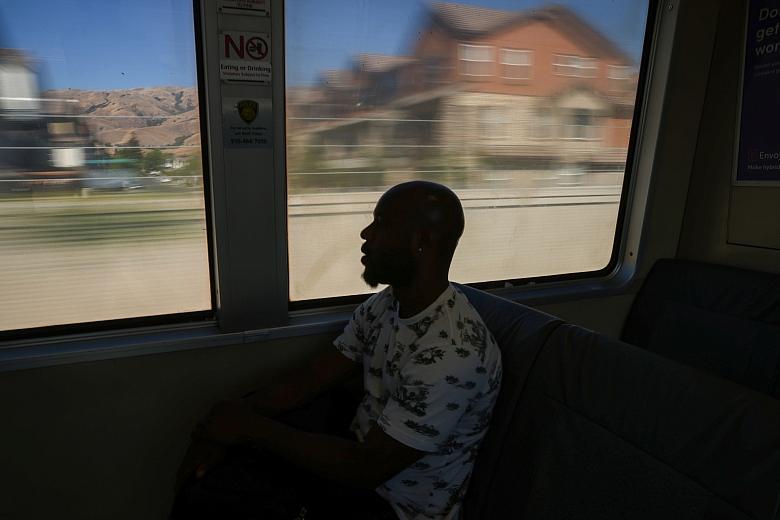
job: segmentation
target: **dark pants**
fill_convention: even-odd
[[[222,463],[216,466],[201,479],[193,479],[186,484],[176,498],[171,515],[172,520],[220,519],[229,520],[294,520],[298,519],[315,520],[327,519],[360,520],[393,520],[398,518],[388,503],[371,490],[353,488],[320,478],[269,453],[247,448],[232,448]],[[333,393],[320,399],[305,409],[289,414],[281,419],[290,425],[309,431],[340,436],[352,435],[345,427],[355,410],[353,401],[340,393]]]

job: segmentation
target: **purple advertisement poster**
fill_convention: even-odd
[[[734,180],[736,185],[780,185],[780,129],[777,122],[780,117],[780,0],[749,0],[747,27],[741,95],[741,114],[739,124],[739,136]]]

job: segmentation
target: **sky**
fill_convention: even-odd
[[[347,68],[351,58],[361,52],[400,55],[407,54],[430,0],[288,0],[285,7],[287,51],[287,84],[300,85],[315,83],[320,70]],[[556,4],[569,7],[598,29],[638,62],[642,49],[648,0],[555,0]],[[510,11],[519,11],[547,6],[553,3],[548,0],[461,0],[456,3]]]
[[[194,25],[191,0],[0,0],[0,47],[24,49],[38,61],[43,90],[50,88],[74,88],[95,90],[129,88],[152,86],[191,86],[196,84]]]
[[[0,46],[24,49],[38,61],[42,88],[74,88],[94,90],[160,86],[191,86],[196,84],[195,54],[192,0],[1,0],[0,5]],[[287,80],[290,85],[313,84],[322,70],[346,67],[353,56],[360,53],[405,54],[410,46],[428,3],[422,0],[286,0]],[[648,0],[557,0],[559,4],[570,7],[599,29],[638,61],[641,50]],[[515,11],[548,5],[548,0],[462,0],[472,5]],[[215,6],[216,0],[203,0]]]

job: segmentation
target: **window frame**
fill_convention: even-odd
[[[469,284],[482,290],[495,290],[515,300],[520,295],[537,293],[545,290],[542,286],[548,285],[547,293],[562,295],[583,289],[590,293],[616,294],[632,282],[636,271],[637,261],[650,185],[663,103],[663,94],[650,88],[651,83],[665,85],[669,74],[668,59],[672,51],[672,40],[678,9],[671,11],[662,9],[663,4],[657,0],[649,0],[644,39],[623,182],[611,255],[608,264],[600,270]],[[670,24],[662,24],[664,15],[675,20]],[[660,62],[665,67],[657,68],[656,62]]]
[[[544,286],[548,287],[551,295],[560,291],[564,294],[571,288],[586,286],[593,290],[593,282],[603,284],[606,289],[616,277],[630,277],[636,264],[636,256],[641,228],[636,230],[636,219],[642,219],[644,214],[631,215],[635,186],[640,175],[643,184],[650,184],[650,172],[652,157],[647,150],[654,148],[657,134],[645,139],[642,134],[647,131],[645,118],[648,104],[652,101],[646,87],[654,75],[661,77],[650,68],[660,45],[664,53],[672,52],[669,33],[659,34],[660,2],[656,0],[648,0],[648,12],[635,102],[624,176],[610,260],[604,268],[598,270],[469,283],[473,287],[485,290],[497,291],[513,298],[523,298],[528,292],[537,293],[545,291]],[[362,294],[319,298],[306,300],[287,301],[291,316],[304,316],[311,312],[320,313],[323,309],[356,305],[372,294],[367,292]],[[598,60],[590,57],[597,66],[588,69],[598,71]],[[655,111],[659,112],[661,107],[656,105]],[[645,197],[647,193],[640,193],[639,197]],[[639,164],[640,158],[644,159],[645,163]]]
[[[507,80],[515,82],[530,81],[533,75],[534,53],[532,49],[519,49],[501,48],[499,51],[499,65],[501,68],[501,78]],[[511,64],[504,61],[504,53],[524,53],[528,58],[528,64]],[[523,77],[506,76],[505,72],[511,69],[527,70],[527,75]]]
[[[342,328],[357,302],[365,299],[366,294],[307,301],[304,309],[287,300],[287,254],[285,152],[285,117],[275,117],[273,128],[275,138],[272,158],[266,154],[255,168],[271,174],[277,189],[245,194],[242,173],[226,180],[223,151],[219,146],[207,148],[210,157],[204,159],[211,171],[210,212],[206,217],[215,228],[210,235],[214,251],[214,285],[217,289],[218,321],[188,322],[186,316],[177,315],[177,323],[136,327],[41,338],[0,341],[0,372],[195,349],[238,345],[335,332]],[[476,287],[513,300],[534,305],[623,294],[633,283],[637,267],[662,117],[679,9],[662,9],[666,4],[649,0],[646,32],[629,151],[633,174],[625,177],[614,246],[618,253],[613,266],[594,273],[582,273],[470,284]],[[275,217],[282,217],[271,238],[263,241],[264,251],[259,251],[251,237],[234,241],[232,252],[225,247],[233,236],[224,232],[236,193],[243,193],[254,205],[275,204]],[[219,121],[220,87],[218,76],[211,73],[220,59],[216,39],[218,13],[201,5],[203,25],[204,51],[202,56],[207,86],[199,91],[206,97],[203,142],[221,143],[220,124],[210,124],[212,119]],[[274,110],[284,107],[284,0],[271,0],[273,82]],[[234,285],[250,285],[253,291],[257,278],[265,278],[269,291],[250,301],[242,301],[246,292],[235,291]],[[644,264],[674,244],[648,244],[648,251],[641,250]],[[244,258],[256,274],[254,278],[233,267],[237,258]],[[247,318],[237,331],[230,331],[226,313]],[[233,220],[250,218],[253,214],[242,206]],[[272,269],[283,265],[285,275],[277,275]],[[270,315],[258,316],[265,309],[270,309]],[[246,29],[257,33],[256,23]]]
[[[71,323],[0,331],[0,348],[5,340],[26,340],[40,337],[45,338],[90,333],[101,333],[105,331],[172,325],[184,322],[197,323],[213,323],[216,318],[218,295],[215,279],[215,254],[212,237],[214,236],[213,223],[211,217],[213,203],[211,193],[210,143],[207,137],[209,133],[207,114],[206,76],[203,56],[204,52],[203,39],[203,15],[199,0],[191,0],[193,19],[192,36],[194,40],[196,80],[199,107],[199,126],[201,134],[201,155],[203,179],[204,212],[206,225],[208,268],[210,291],[210,309],[206,310],[134,317],[88,322]]]

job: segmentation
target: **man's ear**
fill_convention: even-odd
[[[421,232],[421,230],[415,230],[411,235],[409,243],[409,248],[410,252],[414,255],[418,254],[420,249],[424,247]]]
[[[433,248],[435,240],[434,239],[433,232],[427,228],[419,228],[412,234],[412,241],[413,253],[417,254],[421,252],[429,251]]]

